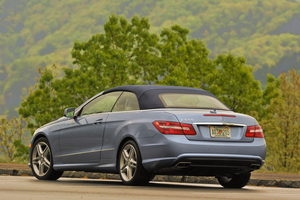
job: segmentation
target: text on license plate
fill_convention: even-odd
[[[231,133],[230,128],[229,126],[210,126],[210,133],[211,137],[227,138],[230,138],[231,137]]]

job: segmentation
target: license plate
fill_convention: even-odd
[[[217,138],[215,137],[222,138],[229,138],[231,137],[231,133],[230,128],[229,126],[210,126],[210,133],[211,137]]]

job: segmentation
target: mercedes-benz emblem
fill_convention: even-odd
[[[223,122],[224,120],[223,116],[222,118],[221,116],[219,119],[220,122]]]

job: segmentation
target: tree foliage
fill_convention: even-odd
[[[149,19],[145,17],[140,18],[137,16],[133,16],[130,22],[124,17],[112,14],[104,25],[104,33],[94,35],[86,42],[82,42],[76,41],[72,51],[72,56],[75,60],[72,64],[78,64],[80,68],[83,72],[90,70],[97,74],[95,74],[97,80],[101,80],[95,87],[94,89],[99,91],[99,88],[108,88],[122,84],[135,84],[142,80],[152,80],[157,77],[158,71],[156,70],[151,70],[157,63],[158,52],[156,48],[159,38],[157,34],[150,33],[149,29],[150,29]]]
[[[34,84],[34,77],[39,76],[35,69],[39,66],[45,67],[55,62],[58,67],[73,67],[70,51],[75,40],[86,41],[95,33],[103,33],[106,20],[112,12],[130,19],[136,14],[140,16],[148,16],[151,23],[151,32],[158,33],[166,27],[170,27],[175,24],[181,24],[190,29],[188,39],[199,38],[205,42],[210,50],[210,59],[218,55],[230,51],[235,55],[246,57],[248,64],[254,66],[255,77],[265,83],[266,73],[273,73],[277,78],[283,67],[289,67],[281,63],[287,61],[292,62],[290,66],[299,65],[300,39],[300,3],[288,0],[271,0],[267,1],[259,0],[246,1],[226,0],[221,1],[211,0],[203,0],[200,4],[198,0],[180,0],[176,1],[166,0],[125,0],[121,1],[117,0],[104,1],[98,0],[90,0],[76,1],[68,0],[62,1],[56,0],[48,1],[26,0],[1,0],[0,6],[0,115],[13,116],[18,114],[14,111],[20,102],[20,96],[25,94],[23,87],[28,88]],[[171,73],[178,75],[187,76],[173,70]],[[189,83],[180,83],[187,86]],[[172,82],[171,78],[166,82]],[[179,66],[184,70],[184,66]]]
[[[230,108],[234,111],[248,114],[252,111],[260,112],[262,104],[262,90],[260,86],[260,82],[254,79],[254,77],[252,73],[253,67],[246,64],[245,58],[241,57],[236,57],[231,54],[226,55],[224,54],[220,54],[214,59],[214,63],[217,67],[215,71],[207,75],[206,80],[207,80],[205,88],[209,91],[216,95],[223,102]]]
[[[286,73],[282,73],[279,78],[280,86],[280,91],[279,95],[271,100],[269,107],[270,112],[266,118],[261,121],[268,147],[267,165],[274,168],[277,170],[289,172],[298,172],[300,169],[300,106],[300,92],[299,94],[300,86],[300,75],[296,73],[295,69],[288,72],[288,76]]]
[[[257,113],[257,119],[259,120],[266,119],[268,114],[272,111],[269,110],[273,108],[269,106],[272,99],[276,98],[279,96],[280,90],[280,80],[279,78],[275,78],[273,75],[269,74],[267,74],[267,84],[264,90],[263,91],[262,102],[262,106],[261,110]]]
[[[159,75],[163,78],[160,80],[156,80],[155,83],[166,85],[172,85],[192,87],[200,88],[204,83],[204,77],[213,71],[215,67],[214,66],[211,59],[208,58],[209,54],[209,50],[206,48],[206,44],[201,40],[194,39],[188,40],[189,29],[180,27],[179,25],[175,25],[170,28],[164,28],[160,34],[161,41],[158,45],[158,49],[160,53],[159,62],[157,63],[159,68],[155,70],[161,70]]]
[[[163,29],[159,35],[151,33],[148,18],[133,16],[129,23],[126,18],[112,14],[104,25],[105,33],[93,35],[88,41],[76,41],[72,50],[73,63],[78,65],[78,69],[67,68],[63,69],[65,76],[55,79],[56,66],[39,71],[41,77],[38,82],[21,104],[19,112],[23,117],[31,117],[34,123],[30,123],[29,127],[36,128],[61,116],[65,107],[77,107],[89,98],[106,89],[120,85],[133,84],[156,84],[186,86],[199,88],[203,87],[213,93],[229,106],[234,111],[250,114],[250,110],[260,112],[262,105],[262,92],[259,81],[255,81],[252,71],[253,67],[245,64],[246,60],[242,57],[235,57],[231,54],[222,54],[213,60],[209,58],[209,51],[203,41],[195,39],[188,40],[189,30],[178,25]]]
[[[27,125],[31,132],[37,128],[53,120],[53,116],[57,116],[61,115],[61,107],[57,103],[56,96],[56,92],[53,87],[54,78],[57,74],[56,73],[57,68],[54,64],[50,69],[46,68],[43,70],[39,69],[40,79],[37,79],[37,82],[33,88],[30,88],[29,93],[25,101],[22,101],[21,106],[19,110],[19,114],[23,117],[31,120]],[[59,102],[60,105],[64,102]],[[34,115],[34,118],[30,117]]]
[[[16,149],[16,146],[21,146],[17,144],[17,143],[24,140],[24,136],[26,128],[26,120],[22,119],[23,118],[18,119],[14,117],[10,120],[3,118],[0,119],[0,150],[5,158],[9,159],[11,162],[15,157],[15,153],[17,153],[19,149]],[[15,142],[15,140],[17,142],[15,147],[14,143]],[[17,156],[23,156],[23,154],[19,155]]]

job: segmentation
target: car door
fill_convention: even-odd
[[[116,160],[115,156],[116,156],[120,139],[124,137],[125,135],[138,133],[140,129],[140,131],[144,130],[145,125],[136,122],[140,115],[140,110],[138,100],[135,94],[130,92],[123,92],[115,104],[114,107],[108,117],[106,122],[106,126],[104,135],[103,140],[103,151],[101,151],[101,162],[106,164],[110,163],[114,163]]]
[[[102,148],[103,136],[104,131],[107,118],[109,113],[122,92],[113,92],[106,94],[102,95],[96,98],[84,106],[76,117],[71,118],[64,123],[60,133],[60,145],[61,155],[60,155],[62,163],[66,164],[77,163],[98,163],[100,160],[100,152]]]

